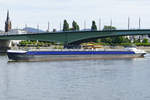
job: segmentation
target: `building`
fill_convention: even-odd
[[[27,31],[26,31],[22,29],[12,29],[7,32],[8,36],[10,34],[28,34]],[[13,46],[11,45],[15,45],[19,44],[19,42],[23,41],[21,40],[11,40],[11,44],[9,45]]]
[[[150,41],[150,39],[148,35],[137,35],[135,36],[126,36],[132,43],[136,40],[140,40],[141,43],[144,39],[148,39],[149,43]]]
[[[7,11],[7,17],[5,23],[5,32],[9,32],[7,31],[11,30],[11,23],[9,15],[9,11]]]
[[[28,33],[24,30],[22,29],[12,29],[12,26],[9,15],[9,11],[7,11],[7,15],[5,23],[5,33],[3,34],[9,34],[7,35],[11,34],[9,35],[14,34],[26,34]],[[22,40],[11,40],[9,46],[10,47],[13,45],[11,44],[15,45],[20,44],[18,43]]]

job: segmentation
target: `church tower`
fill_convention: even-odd
[[[5,32],[9,32],[7,31],[11,30],[11,22],[9,16],[9,11],[7,11],[7,17],[5,23]]]

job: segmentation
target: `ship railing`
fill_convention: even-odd
[[[104,49],[107,51],[113,51],[111,50],[116,51],[128,51],[130,50],[120,49]]]
[[[102,48],[104,49],[33,49],[28,51],[128,51],[130,50],[120,49],[106,49]]]
[[[98,49],[100,50],[94,49],[32,49],[28,51],[104,51],[104,49]]]

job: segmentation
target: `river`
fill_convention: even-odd
[[[130,59],[112,60],[95,60],[77,61],[73,61],[39,62],[8,62],[8,59],[6,55],[1,55],[0,58],[0,100],[150,100],[150,54],[148,54],[143,58]]]

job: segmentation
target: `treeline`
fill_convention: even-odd
[[[48,47],[52,45],[63,45],[60,43],[52,42],[46,41],[42,41],[30,40],[27,40],[19,42],[18,46],[22,46],[25,47],[23,46],[32,47]]]
[[[72,27],[70,28],[68,23],[67,20],[64,20],[63,27],[63,31],[79,31],[80,29],[80,28],[76,21],[73,21],[72,23]],[[93,21],[92,22],[91,30],[95,30],[96,32],[97,28],[96,23],[97,22]]]

